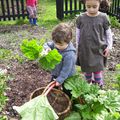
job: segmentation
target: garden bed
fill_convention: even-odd
[[[9,119],[14,118],[18,120],[19,118],[18,114],[14,111],[12,107],[15,106],[20,106],[26,102],[29,101],[30,94],[36,89],[47,85],[51,79],[50,74],[49,72],[43,70],[38,67],[37,63],[29,61],[22,61],[21,57],[18,57],[17,54],[21,56],[20,50],[19,49],[19,45],[23,39],[27,38],[28,39],[37,38],[35,39],[47,38],[47,41],[50,37],[50,32],[52,31],[49,31],[44,28],[37,27],[33,27],[26,25],[22,25],[24,26],[13,26],[7,27],[7,26],[0,29],[1,30],[0,37],[0,48],[2,49],[6,49],[12,51],[13,56],[9,58],[10,57],[5,58],[4,60],[0,60],[0,68],[5,69],[7,69],[9,77],[10,80],[7,83],[8,87],[10,88],[6,93],[9,99],[4,110],[5,114],[6,114],[11,118]],[[108,65],[106,74],[108,73],[114,73],[115,69],[115,65],[119,63],[120,65],[120,30],[118,29],[113,29],[114,34],[114,45],[111,55],[108,59]],[[75,40],[75,32],[73,32],[74,33],[73,35]],[[75,29],[74,27],[73,25],[73,29]],[[106,82],[106,84],[110,84],[108,83]],[[106,77],[107,78],[108,76],[106,75]],[[110,86],[109,86],[110,88],[112,87]]]

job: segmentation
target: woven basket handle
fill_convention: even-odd
[[[57,81],[52,81],[52,82],[48,84],[42,93],[42,95],[46,95],[47,97],[47,95],[54,86],[55,88],[56,82]]]

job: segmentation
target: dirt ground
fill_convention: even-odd
[[[5,113],[8,115],[10,120],[11,120],[14,118],[18,120],[19,118],[18,114],[14,111],[12,107],[15,106],[19,106],[23,104],[29,100],[31,92],[40,87],[45,86],[49,83],[50,79],[50,73],[43,70],[38,67],[37,63],[31,61],[27,61],[20,63],[18,59],[15,58],[7,60],[1,61],[0,64],[0,68],[5,69],[7,69],[8,73],[9,77],[10,76],[9,80],[10,79],[7,83],[9,90],[6,91],[7,97],[8,95],[9,100],[7,103],[5,108],[4,109]],[[4,48],[13,51],[14,57],[16,54],[21,55],[19,48],[19,45],[23,39],[30,39],[35,38],[37,39],[44,38],[47,40],[51,39],[46,37],[49,36],[50,36],[50,32],[52,32],[44,28],[40,27],[32,27],[28,25],[25,25],[21,26],[11,26],[1,27],[0,30],[0,48]],[[108,62],[107,71],[115,71],[115,65],[119,63],[120,65],[120,31],[119,29],[115,29],[113,28],[112,30],[114,34],[114,44],[113,49],[109,58],[108,57]],[[73,35],[73,39],[75,39],[75,35],[74,26],[73,29],[74,33]]]

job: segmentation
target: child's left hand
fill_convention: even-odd
[[[103,52],[103,56],[106,57],[108,56],[110,52],[109,48],[106,48]]]

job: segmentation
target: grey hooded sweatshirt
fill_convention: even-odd
[[[69,77],[75,74],[75,70],[76,58],[76,50],[71,41],[70,43],[69,43],[67,48],[63,50],[60,50],[56,48],[57,49],[58,51],[62,56],[62,61],[57,65],[56,66],[52,71],[51,74],[56,77],[56,81],[60,83],[61,84]],[[52,49],[53,49],[56,47],[53,46],[55,46],[53,42],[49,42],[44,45],[45,49],[48,47]]]

